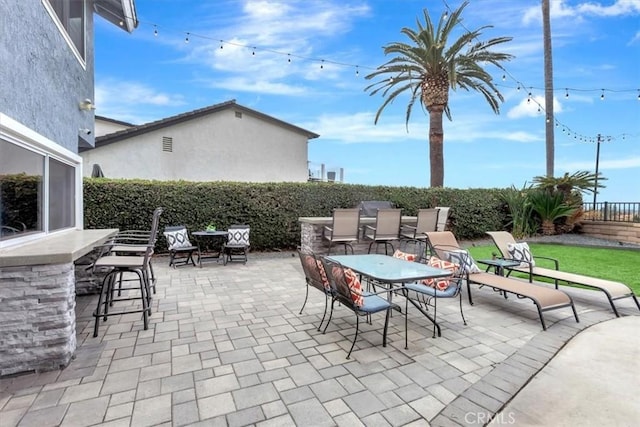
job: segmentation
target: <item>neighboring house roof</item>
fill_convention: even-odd
[[[97,14],[117,26],[130,33],[138,26],[138,22],[134,0],[94,0],[94,9]]]
[[[121,121],[103,116],[95,115],[95,120],[99,120],[104,122],[108,122],[119,125],[129,127],[134,127],[135,125],[131,123],[127,122]]]
[[[234,100],[228,101],[156,121],[133,127],[95,138],[95,148],[97,148],[142,134],[167,127],[224,110],[229,109],[233,109],[245,112],[266,121],[302,134],[306,135],[308,139],[319,138],[318,134],[312,132],[259,112],[237,104]],[[92,148],[84,148],[79,151],[86,151]]]

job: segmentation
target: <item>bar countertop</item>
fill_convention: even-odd
[[[11,247],[0,249],[0,267],[8,267],[34,265],[70,263],[92,251],[94,247],[102,243],[107,239],[117,233],[119,229],[89,229],[85,230],[71,230],[47,236],[47,237]]]

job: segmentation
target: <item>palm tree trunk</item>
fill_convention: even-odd
[[[443,187],[444,171],[444,167],[443,144],[444,140],[443,125],[443,114],[444,106],[440,105],[431,105],[428,109],[430,121],[429,124],[429,141],[430,163],[430,187]]]
[[[550,0],[542,0],[542,10],[544,49],[544,72],[545,88],[546,132],[546,175],[550,177],[554,177],[554,127],[553,88],[553,75],[552,52],[550,17]]]

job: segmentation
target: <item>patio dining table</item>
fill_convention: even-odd
[[[414,282],[426,279],[447,277],[451,275],[451,271],[432,267],[418,262],[408,261],[390,256],[379,254],[361,254],[359,255],[336,255],[328,256],[327,259],[331,260],[351,269],[355,272],[381,283],[391,286],[399,284],[398,290],[403,292],[404,297],[408,297],[406,288],[404,288],[404,283]],[[433,317],[419,306],[412,298],[408,300],[427,318],[436,326],[439,337],[441,334],[440,327]],[[407,334],[407,330],[408,314],[405,309],[405,339]],[[388,292],[390,303],[393,292]],[[406,341],[404,346],[407,347]]]

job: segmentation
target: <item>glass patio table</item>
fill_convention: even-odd
[[[361,254],[359,255],[337,255],[327,256],[326,258],[354,271],[364,276],[389,285],[400,284],[398,290],[402,292],[405,297],[408,297],[406,288],[402,286],[405,283],[413,282],[431,278],[439,278],[451,276],[451,271],[432,267],[421,263],[404,260],[387,255],[377,254]],[[421,306],[412,299],[407,299],[426,317],[434,324],[438,332],[438,336],[441,336],[440,326],[437,323]],[[405,311],[405,335],[407,326],[407,314]],[[392,292],[388,293],[391,303]]]

